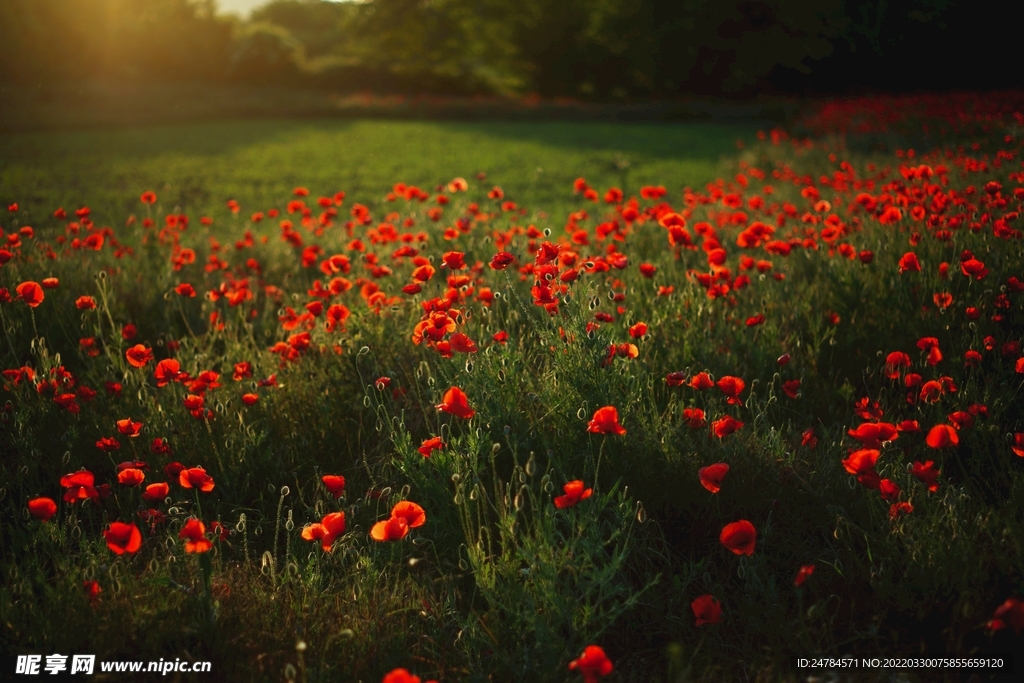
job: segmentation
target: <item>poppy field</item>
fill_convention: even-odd
[[[715,137],[726,159],[659,178],[621,158],[588,169],[585,155],[556,155],[529,179],[487,170],[480,151],[465,171],[413,182],[387,154],[351,159],[367,168],[345,188],[312,165],[281,167],[263,190],[226,183],[184,191],[189,175],[103,194],[100,206],[52,185],[44,172],[0,175],[0,488],[0,640],[8,654],[91,652],[103,659],[211,661],[214,673],[181,680],[425,682],[806,680],[794,656],[920,657],[927,655],[995,656],[1020,651],[1024,629],[1024,259],[1020,215],[1024,201],[1024,96],[866,98],[813,104],[787,125],[769,129],[695,128],[684,135]],[[603,135],[674,141],[685,133],[655,125],[599,128]],[[998,672],[909,669],[904,680],[995,679]]]

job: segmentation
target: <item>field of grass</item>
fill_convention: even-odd
[[[633,681],[806,680],[793,655],[993,657],[1019,650],[1024,622],[1024,412],[1021,408],[1024,256],[1017,217],[1024,199],[1016,119],[995,117],[918,150],[861,151],[826,115],[803,123],[814,139],[724,124],[436,123],[347,121],[250,121],[110,132],[40,133],[0,136],[0,200],[5,207],[0,287],[2,394],[0,642],[9,655],[95,653],[100,661],[212,661],[213,674],[179,674],[183,680],[330,681],[423,681]],[[911,667],[903,681],[960,680],[961,676]],[[981,672],[982,680],[1012,680],[1001,670]]]

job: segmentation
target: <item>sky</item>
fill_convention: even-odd
[[[218,6],[223,13],[232,12],[248,17],[249,12],[254,9],[269,2],[269,0],[218,0]],[[333,0],[337,2],[342,0]]]

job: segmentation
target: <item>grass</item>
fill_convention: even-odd
[[[1020,208],[1007,167],[966,172],[957,144],[924,152],[912,163],[952,169],[929,178],[905,178],[906,162],[883,152],[857,152],[836,136],[799,144],[758,142],[744,126],[290,121],[249,122],[129,131],[0,137],[0,200],[20,202],[3,227],[34,226],[0,271],[0,288],[59,277],[36,309],[16,300],[0,305],[4,369],[2,542],[0,636],[7,652],[97,653],[100,660],[208,659],[223,680],[377,681],[399,666],[436,681],[580,680],[567,666],[594,643],[615,663],[608,681],[803,680],[793,654],[890,656],[1007,654],[1021,643],[1010,614],[1000,629],[993,613],[1024,590],[1024,462],[1011,447],[1024,426],[1020,403],[1021,294],[1011,277],[1024,278],[1019,235],[996,233],[990,221]],[[368,536],[403,501],[415,501],[427,516],[400,540],[378,542]],[[60,478],[84,467],[110,488],[109,498],[65,503]],[[145,483],[169,481],[167,498],[148,502],[118,479],[118,463],[145,460]],[[72,245],[90,231],[50,214],[87,204],[97,227],[114,226],[100,251]],[[179,533],[190,516],[225,525],[207,554],[186,553]],[[114,556],[102,534],[113,521],[135,522],[144,536],[139,552]],[[216,482],[212,492],[183,488],[164,468],[173,462],[204,467]],[[788,256],[782,243],[737,246],[740,230],[757,220],[778,224],[774,239],[798,240]],[[725,525],[750,520],[758,535],[751,555],[732,552],[719,538]],[[345,512],[345,529],[325,550],[300,535],[332,512]],[[745,380],[738,398],[688,385],[702,371]],[[874,446],[849,434],[864,421],[901,424],[899,437]],[[335,276],[353,287],[323,299],[325,312],[300,318],[317,285]],[[906,387],[910,371],[945,383],[934,403]],[[173,357],[191,377],[157,387],[154,363]],[[880,453],[858,482],[841,461],[863,447]],[[670,209],[684,213],[693,249],[669,244]],[[338,216],[318,224],[315,197],[346,191]],[[430,203],[383,196],[398,182],[416,184],[431,194]],[[286,211],[295,186],[310,188],[311,221]],[[730,465],[717,494],[701,483],[698,470],[716,462]],[[957,444],[935,448],[924,439],[933,427],[956,422]],[[972,154],[1019,153],[1002,128]],[[273,207],[295,223],[290,232],[245,218]],[[59,502],[52,520],[33,520],[26,503],[41,495]],[[698,626],[692,604],[713,595],[723,613]],[[625,434],[597,428],[598,408],[615,406]],[[932,492],[909,469],[930,459],[941,473]],[[967,248],[990,270],[981,280],[959,273]],[[471,185],[437,205],[435,188],[460,175]],[[573,506],[553,503],[577,479],[592,491]],[[402,292],[421,263],[437,269],[418,292]],[[885,358],[905,351],[913,365],[890,380]],[[455,400],[454,386],[465,392],[473,416],[438,409]],[[935,336],[945,359],[932,366],[918,340]],[[136,369],[125,351],[140,342],[155,358]],[[323,325],[331,303],[351,313],[334,331]],[[928,198],[952,189],[964,200],[942,211]],[[373,219],[346,227],[354,203],[366,204]],[[504,272],[487,265],[499,249],[517,257]],[[572,191],[577,176],[599,192],[595,203]],[[905,252],[915,251],[923,270],[899,274]],[[322,475],[344,475],[344,495],[332,496]],[[139,438],[118,433],[124,417],[144,424]],[[463,252],[466,270],[442,268],[442,256]],[[744,424],[732,434],[711,431],[727,415]],[[640,198],[645,185],[665,185],[664,199]],[[600,200],[613,184],[625,190],[622,203]],[[189,228],[169,227],[166,214],[190,216]],[[444,443],[427,458],[418,450],[432,436]],[[552,284],[558,304],[545,311],[544,283]],[[405,244],[428,261],[392,255]],[[251,377],[232,378],[241,361],[252,363]],[[153,438],[167,439],[172,453],[153,452]],[[96,580],[103,591],[90,599],[82,583]],[[982,354],[975,368],[963,364],[969,348]],[[471,338],[478,350],[460,347],[454,330]],[[559,245],[557,259],[545,259],[543,242]],[[138,202],[145,189],[159,197],[151,208]],[[117,451],[98,448],[101,437],[117,438]],[[430,337],[430,310],[444,332]],[[75,306],[82,295],[94,297],[96,308]],[[625,223],[632,196],[640,216]],[[921,669],[907,680],[940,679]],[[957,214],[964,227],[940,231]],[[175,293],[187,281],[200,296]],[[1000,193],[977,191],[994,178]],[[865,210],[862,191],[880,204]]]

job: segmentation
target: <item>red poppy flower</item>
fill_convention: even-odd
[[[721,530],[720,539],[721,544],[732,552],[738,555],[753,555],[756,539],[756,530],[753,524],[746,520],[741,520],[727,525]]]
[[[993,618],[988,624],[989,628],[993,630],[999,630],[1008,627],[1013,628],[1016,636],[1020,636],[1021,632],[1024,631],[1024,601],[1012,596],[995,610]]]
[[[322,482],[330,494],[336,499],[340,498],[344,494],[345,478],[339,475],[324,475],[322,478]]]
[[[715,385],[711,379],[707,372],[701,372],[690,379],[689,384],[694,389],[701,391],[709,389]]]
[[[417,528],[425,524],[426,518],[424,509],[416,503],[409,501],[401,501],[392,508],[391,517],[404,519],[410,528]]]
[[[801,380],[797,379],[784,381],[782,387],[784,393],[791,399],[797,399],[799,394],[799,389],[801,384]]]
[[[455,251],[450,251],[443,254],[442,259],[442,264],[452,270],[460,270],[466,267],[464,260],[464,253]]]
[[[153,360],[153,354],[151,349],[142,344],[138,344],[126,350],[126,358],[129,364],[137,368],[143,367]]]
[[[902,273],[909,271],[920,272],[921,268],[918,258],[914,252],[906,252],[901,258],[899,262],[899,272]]]
[[[747,327],[751,327],[760,325],[765,322],[765,316],[762,314],[758,314],[751,317],[746,318],[745,324]]]
[[[212,547],[212,542],[205,537],[206,529],[204,523],[195,518],[189,518],[183,526],[179,534],[179,539],[187,540],[184,547],[186,553],[203,553],[209,551]]]
[[[741,378],[730,376],[724,376],[715,384],[728,398],[727,402],[732,405],[741,405],[742,401],[739,397],[745,387],[745,382]]]
[[[193,286],[189,283],[181,283],[175,287],[174,291],[181,296],[186,297],[192,298],[196,296],[196,291]]]
[[[867,473],[873,471],[876,465],[880,452],[874,449],[862,449],[853,452],[847,458],[842,461],[844,468],[849,474],[859,476]]]
[[[384,676],[382,683],[421,683],[420,677],[413,675],[407,670],[403,668],[396,668]],[[426,683],[437,683],[437,681],[426,681]]]
[[[61,486],[67,489],[63,498],[65,502],[72,503],[79,500],[91,499],[95,501],[99,499],[99,494],[96,488],[94,488],[94,474],[85,470],[64,475],[60,481]]]
[[[889,479],[880,479],[878,483],[878,489],[883,500],[891,501],[899,498],[901,490],[896,483]]]
[[[175,480],[179,478],[180,473],[186,469],[180,462],[171,462],[164,467],[164,473],[170,478]]]
[[[248,406],[251,406],[257,403],[259,399],[259,395],[254,393],[247,393],[242,395],[241,399],[244,404]]]
[[[706,418],[704,410],[699,408],[684,408],[682,412],[682,416],[688,427],[695,429],[702,428],[706,423]]]
[[[442,440],[440,436],[435,436],[423,441],[420,447],[417,449],[423,457],[428,458],[434,450],[440,450],[446,447],[446,445]]]
[[[95,602],[102,592],[102,590],[98,582],[94,580],[83,581],[83,588],[85,591],[91,602]]]
[[[514,256],[510,253],[503,251],[498,251],[492,258],[489,265],[493,270],[503,270],[514,261]]]
[[[395,541],[403,539],[408,533],[409,529],[407,521],[401,517],[397,518],[393,517],[386,520],[380,521],[373,525],[370,532],[370,537],[377,541]]]
[[[464,419],[471,419],[475,414],[475,410],[470,407],[468,403],[468,398],[464,392],[458,387],[451,387],[445,393],[441,403],[436,406],[438,410],[451,414]]]
[[[301,533],[302,538],[308,541],[320,540],[322,547],[325,552],[330,552],[334,541],[345,532],[345,516],[344,512],[336,512],[325,515],[320,523],[315,523],[305,526]]]
[[[111,551],[118,555],[137,552],[141,546],[142,542],[141,532],[134,523],[130,524],[117,521],[111,523],[107,530],[103,532],[107,546]]]
[[[622,435],[626,434],[626,429],[622,427],[619,423],[617,408],[613,406],[606,406],[596,410],[592,418],[588,424],[587,431],[593,433]]]
[[[860,425],[855,429],[848,430],[848,434],[862,443],[865,448],[871,448],[875,449],[879,448],[882,442],[886,442],[894,440],[898,437],[898,431],[895,425],[889,423],[879,422],[875,423],[871,422],[867,422]]]
[[[134,422],[129,418],[118,420],[116,423],[119,433],[127,436],[131,438],[139,435],[144,424],[140,422]]]
[[[20,284],[16,287],[18,298],[22,299],[28,306],[33,308],[37,307],[41,304],[45,297],[42,287],[37,283],[33,281],[27,281]]]
[[[909,355],[901,351],[896,351],[889,353],[886,359],[885,372],[886,376],[890,379],[898,379],[900,372],[900,368],[911,367],[911,360]]]
[[[717,624],[721,619],[722,610],[720,602],[713,596],[709,594],[705,594],[694,599],[691,604],[691,608],[696,618],[696,626],[700,627],[705,624]]]
[[[455,332],[450,338],[451,351],[462,353],[473,353],[478,350],[476,344],[468,336],[461,332]]]
[[[28,501],[27,507],[32,517],[44,522],[48,521],[57,511],[57,505],[52,499],[45,497],[40,497]]]
[[[802,433],[801,440],[801,445],[812,449],[816,447],[818,440],[814,432],[813,428],[808,428]]]
[[[723,480],[729,469],[729,465],[725,463],[717,463],[701,468],[698,472],[698,476],[701,484],[709,491],[713,494],[719,492]]]
[[[594,645],[588,645],[577,659],[570,662],[568,666],[568,670],[578,670],[583,676],[584,683],[596,683],[599,678],[611,674],[613,670],[613,665],[601,647]]]
[[[935,467],[934,461],[929,460],[922,464],[920,461],[915,461],[912,466],[912,475],[926,485],[931,493],[938,490],[938,486],[937,479],[940,473]]]
[[[141,469],[133,468],[128,468],[121,470],[118,474],[118,480],[120,484],[131,487],[137,486],[143,482],[145,475]]]
[[[723,438],[733,433],[744,426],[744,423],[728,415],[712,422],[712,428],[715,434],[718,438]]]
[[[167,497],[170,489],[168,483],[164,482],[159,482],[148,485],[142,494],[142,498],[149,502],[157,502]]]
[[[152,440],[151,447],[151,451],[157,455],[167,455],[171,453],[171,448],[165,439],[157,437]]]
[[[1024,457],[1024,433],[1015,433],[1013,436],[1013,442],[1010,449],[1019,457]]]
[[[983,279],[989,272],[984,263],[975,258],[971,258],[961,262],[961,271],[964,276],[973,277],[977,280]]]
[[[507,343],[508,337],[507,331],[500,330],[493,335],[492,339],[496,342],[502,344]]]
[[[120,443],[113,437],[103,437],[96,442],[96,447],[105,452],[110,452],[114,450],[118,450],[120,447]]]
[[[815,569],[814,563],[809,565],[801,566],[796,577],[794,579],[794,585],[799,587],[805,582],[808,577],[812,575]]]
[[[90,310],[96,308],[96,300],[91,296],[84,295],[77,298],[74,305],[80,310]]]
[[[890,520],[895,519],[901,515],[904,515],[912,513],[914,508],[911,503],[905,501],[893,503],[890,507],[889,514]]]
[[[145,204],[150,205],[154,204],[157,200],[157,197],[155,193],[151,191],[145,191],[140,197],[140,201]]]
[[[557,509],[563,509],[577,505],[579,502],[591,496],[593,492],[593,488],[584,488],[586,484],[581,480],[575,480],[564,484],[563,489],[566,495],[558,496],[553,500]]]
[[[945,448],[955,446],[960,442],[955,428],[950,425],[944,424],[940,424],[931,428],[928,433],[925,440],[928,446],[935,449]]]
[[[122,338],[127,341],[133,339],[137,333],[137,329],[135,325],[130,323],[125,325],[122,329],[121,334]]]
[[[197,488],[201,491],[206,492],[212,491],[215,485],[213,478],[208,475],[203,467],[195,467],[181,470],[179,477],[179,484],[184,488]]]

